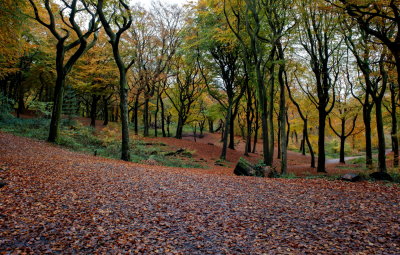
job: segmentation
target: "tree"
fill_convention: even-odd
[[[96,118],[98,114],[98,104],[103,100],[103,111],[105,124],[108,124],[108,104],[114,89],[118,82],[118,70],[114,63],[111,47],[107,41],[107,35],[102,31],[100,31],[96,45],[89,51],[84,54],[76,64],[75,70],[69,81],[74,84],[74,88],[79,92],[90,97],[90,100],[86,100],[89,105],[90,103],[90,110],[91,126],[95,128],[96,122]]]
[[[4,80],[8,75],[13,74],[19,70],[17,66],[19,58],[23,54],[25,46],[22,38],[23,32],[29,24],[25,18],[20,14],[21,10],[25,10],[25,1],[19,0],[4,0],[0,2],[0,38],[1,42],[0,49],[0,80]]]
[[[183,19],[185,15],[184,9],[173,5],[164,5],[159,2],[154,4],[150,12],[137,8],[138,15],[135,18],[135,27],[129,30],[129,36],[133,46],[133,53],[136,60],[132,68],[135,73],[134,80],[137,93],[143,93],[144,99],[143,121],[144,129],[144,136],[148,136],[150,127],[149,118],[149,104],[154,95],[157,94],[157,101],[156,116],[158,114],[161,97],[164,89],[160,88],[171,69],[172,59],[181,43],[184,28]],[[134,108],[135,112],[138,109]]]
[[[369,43],[370,37],[363,30],[359,30],[359,38],[356,42],[353,33],[354,28],[348,26],[346,30],[345,40],[348,48],[351,51],[355,58],[358,69],[362,72],[364,80],[364,85],[360,84],[357,88],[355,82],[351,78],[351,71],[349,65],[347,64],[346,78],[348,83],[350,83],[351,87],[351,92],[354,98],[362,105],[363,115],[363,120],[365,128],[365,139],[366,163],[367,167],[372,167],[372,152],[371,129],[371,112],[374,106],[374,102],[371,98],[370,92],[373,82],[372,75],[373,71],[370,65],[371,59],[371,48]],[[361,93],[357,95],[357,90]]]
[[[390,81],[390,87],[389,85],[390,93],[390,106],[386,106],[384,103],[384,105],[386,109],[390,114],[391,118],[391,138],[392,150],[394,155],[393,160],[393,165],[394,167],[398,167],[399,163],[399,147],[397,121],[397,98],[399,94],[399,91],[397,87],[393,81]]]
[[[130,161],[129,146],[129,126],[128,103],[128,88],[126,74],[129,69],[134,63],[134,58],[127,65],[121,55],[120,49],[121,35],[131,27],[132,21],[132,14],[128,5],[122,0],[120,0],[110,6],[112,9],[113,15],[110,17],[106,17],[104,10],[104,0],[99,0],[97,4],[97,8],[100,20],[109,38],[109,42],[112,47],[113,55],[119,71],[119,87],[120,105],[122,129],[121,127],[122,135],[121,160]],[[118,28],[116,32],[112,31],[114,26]],[[120,15],[117,19],[114,15]]]
[[[272,120],[273,105],[272,100],[274,88],[274,69],[275,65],[270,62],[274,60],[275,52],[275,48],[273,45],[268,53],[267,48],[264,42],[268,41],[265,37],[266,31],[262,30],[262,20],[261,16],[262,10],[261,6],[258,1],[238,1],[224,0],[224,4],[223,9],[226,21],[230,29],[236,37],[240,45],[243,52],[242,56],[247,65],[255,77],[254,79],[256,83],[259,107],[261,110],[262,136],[263,140],[263,160],[266,165],[271,166],[273,159],[273,118]],[[267,65],[270,76],[268,89],[269,101],[267,105],[267,88],[265,79]]]
[[[339,69],[341,57],[340,48],[342,44],[342,40],[338,32],[338,18],[336,14],[325,11],[323,3],[318,3],[316,7],[314,1],[305,1],[300,4],[299,9],[300,13],[298,30],[300,42],[309,57],[310,65],[312,71],[314,75],[314,80],[315,84],[306,86],[301,88],[319,112],[318,137],[318,161],[317,172],[326,172],[325,165],[325,133],[326,119],[328,115],[332,110],[335,104],[335,91],[334,89],[338,79]]]
[[[373,36],[386,46],[394,57],[395,63],[397,70],[397,84],[400,89],[400,0],[394,0],[366,1],[350,0],[325,0],[336,6],[343,10],[359,23],[360,28],[368,34]]]
[[[349,99],[351,93],[351,89],[347,84],[344,86],[338,86],[337,90],[336,103],[336,111],[332,111],[331,115],[332,115],[339,119],[340,125],[340,132],[337,131],[332,123],[332,118],[330,117],[328,118],[330,127],[336,136],[338,136],[340,140],[340,163],[345,163],[345,144],[346,140],[355,130],[358,113],[354,113],[355,110],[354,107],[351,107],[351,102]],[[350,129],[347,130],[346,127],[349,121],[351,121]]]
[[[303,151],[305,154],[305,144],[306,142],[311,156],[311,167],[315,169],[315,157],[313,148],[309,138],[308,129],[308,119],[309,121],[308,113],[305,113],[302,109],[300,105],[295,98],[292,93],[292,89],[289,86],[289,82],[285,82],[286,85],[289,97],[292,102],[295,106],[303,122],[303,142],[302,140]],[[299,86],[301,87],[300,81],[297,77],[298,76],[295,77],[297,81]],[[287,74],[285,76],[287,79]]]
[[[59,136],[59,129],[62,110],[66,76],[71,72],[73,66],[80,57],[96,43],[98,26],[97,17],[97,13],[93,11],[85,1],[81,0],[72,0],[70,4],[64,0],[60,3],[63,5],[59,7],[59,13],[60,17],[55,17],[53,9],[55,8],[49,0],[44,0],[44,5],[49,21],[43,17],[42,11],[35,0],[28,0],[33,9],[34,15],[32,18],[48,29],[57,41],[56,48],[56,81],[54,93],[54,101],[48,139],[49,142],[56,142]],[[87,31],[83,31],[80,22],[81,15],[85,15],[89,19]],[[70,31],[72,30],[75,34],[76,39],[72,37]],[[92,41],[88,42],[89,37],[94,34]]]
[[[200,73],[198,66],[190,64],[190,59],[185,59],[184,57],[180,57],[177,61],[176,68],[176,72],[175,76],[176,82],[172,88],[166,92],[166,94],[170,100],[178,115],[178,120],[176,132],[176,139],[182,139],[183,132],[183,128],[187,121],[191,110],[191,107],[202,94],[204,91],[204,87],[203,80]]]

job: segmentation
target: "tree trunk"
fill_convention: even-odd
[[[135,97],[134,107],[133,111],[133,115],[134,129],[135,135],[138,135],[139,132],[138,131],[139,127],[138,129],[138,119],[139,97],[140,93],[138,93]]]
[[[232,149],[233,150],[235,149],[234,140],[235,137],[234,126],[235,115],[233,114],[231,114],[231,119],[229,123],[229,144],[228,148]]]
[[[148,137],[149,135],[149,101],[148,97],[145,96],[144,108],[143,117],[144,133],[143,132],[144,137]]]
[[[109,121],[108,105],[108,100],[104,95],[103,100],[103,107],[104,117],[104,121],[103,125],[106,126],[108,125]]]
[[[161,115],[161,126],[163,138],[164,137],[168,136],[166,135],[165,124],[165,112],[164,103],[160,94],[160,99]]]
[[[272,76],[271,81],[269,85],[268,106],[268,111],[267,109],[268,114],[267,116],[268,138],[268,153],[269,151],[268,160],[268,166],[272,166],[273,162],[274,148],[274,138],[275,140],[274,133],[274,117],[273,119],[274,105],[273,101],[274,95],[274,85],[275,81],[274,76],[274,68],[272,68],[271,74]]]
[[[392,83],[390,87],[391,97],[391,117],[392,123],[391,134],[392,150],[394,154],[393,163],[393,167],[398,167],[399,163],[399,143],[397,133],[397,108],[395,84]]]
[[[308,119],[303,119],[304,123],[304,136],[303,141],[304,139],[307,143],[311,157],[311,167],[314,168],[315,168],[315,155],[310,141],[308,135]]]
[[[63,74],[63,70],[57,70],[57,75],[56,84],[54,92],[54,98],[52,114],[49,131],[48,141],[53,143],[57,142],[59,136],[59,132],[61,116],[62,108],[64,93],[65,77]]]
[[[167,134],[169,138],[171,136],[170,131],[171,116],[170,113],[167,117]]]
[[[252,153],[256,153],[256,147],[258,140],[259,124],[259,115],[257,111],[256,114],[256,119],[255,124],[254,137]],[[257,107],[256,108],[257,110]]]
[[[208,122],[209,130],[210,133],[214,133],[214,126],[213,125],[214,123],[212,119],[208,118]]]
[[[261,63],[257,63],[256,68],[257,81],[258,95],[258,101],[260,105],[261,113],[261,122],[263,145],[263,161],[267,166],[271,166],[272,165],[272,161],[270,159],[269,142],[268,121],[268,112],[266,98],[266,92],[264,80],[264,73],[261,72]],[[255,150],[255,146],[254,144],[253,153]],[[255,141],[257,140],[256,138]]]
[[[277,140],[278,145],[277,152],[278,156],[277,154],[277,159],[280,159],[281,157],[281,127],[280,116],[278,116],[278,132],[277,136],[278,142]]]
[[[318,139],[318,161],[317,172],[326,172],[325,165],[325,135],[326,115],[325,106],[320,104],[319,109],[319,120]]]
[[[179,113],[178,116],[178,122],[176,131],[176,135],[175,138],[180,139],[182,139],[183,127],[183,121],[184,123],[183,117],[181,113]]]
[[[232,114],[232,104],[230,101],[228,107],[227,111],[227,115],[225,121],[225,126],[223,132],[223,141],[222,139],[223,145],[221,154],[220,159],[225,160],[226,160],[227,149],[228,145],[228,136],[231,125],[230,125]]]
[[[98,101],[100,98],[101,97],[93,94],[92,97],[92,101],[90,113],[91,122],[90,125],[91,127],[95,127],[96,125],[97,108]]]
[[[159,103],[159,95],[157,95],[156,110],[154,114],[154,124],[155,122],[154,129],[154,136],[157,137],[158,135],[158,129],[157,124],[158,126],[158,122],[157,118],[158,119]]]
[[[248,156],[250,151],[251,151],[251,145],[252,125],[252,121],[254,116],[252,106],[252,101],[251,90],[249,86],[247,84],[247,95],[246,118],[247,134],[246,138],[245,151],[244,155]]]
[[[303,156],[307,155],[306,154],[305,145],[306,140],[305,142],[305,131],[306,131],[303,127],[303,139],[301,141],[300,146],[300,150]]]
[[[382,113],[382,103],[380,100],[376,100],[378,101],[375,101],[376,113],[376,120],[378,139],[378,167],[380,172],[386,172],[386,167],[385,142],[384,131]]]
[[[121,113],[122,131],[122,140],[121,155],[121,159],[125,161],[130,161],[129,144],[129,122],[128,101],[128,90],[126,78],[126,70],[120,70],[120,109]]]
[[[340,138],[340,163],[343,163],[344,165],[345,161],[345,138],[346,137],[342,136]]]
[[[369,169],[370,168],[372,167],[372,150],[371,131],[371,111],[368,106],[364,105],[363,106],[363,120],[365,128],[365,141],[366,161],[366,165]]]
[[[286,109],[285,83],[284,78],[284,71],[285,67],[284,64],[280,64],[279,68],[278,77],[279,82],[280,86],[280,108],[279,117],[280,127],[279,132],[280,130],[279,138],[280,136],[280,143],[277,145],[280,147],[281,151],[280,150],[281,156],[281,174],[286,174],[287,172],[287,139],[288,137],[286,131],[286,118],[287,114]],[[282,61],[284,60],[284,56],[283,49],[281,44],[278,44],[279,56]]]

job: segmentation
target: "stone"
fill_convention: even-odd
[[[271,176],[271,178],[274,174],[274,169],[267,169],[264,167],[255,166],[243,158],[240,158],[234,170],[234,174],[236,175],[243,176],[251,176],[262,177]]]
[[[361,181],[362,179],[360,175],[353,173],[348,173],[344,175],[340,178],[340,180],[354,182]]]
[[[380,180],[393,181],[393,179],[388,173],[384,172],[375,172],[369,175],[369,176],[374,179],[376,180]]]
[[[255,176],[255,170],[254,168],[249,162],[242,158],[240,158],[234,170],[234,174],[240,176]]]

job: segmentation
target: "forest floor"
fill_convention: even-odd
[[[161,143],[165,145],[165,150],[173,152],[182,149],[192,152],[190,158],[181,157],[180,160],[189,160],[204,167],[206,169],[199,169],[200,172],[227,175],[233,175],[233,169],[241,156],[250,162],[257,164],[262,161],[262,141],[260,138],[256,147],[256,153],[249,153],[249,156],[244,156],[245,146],[245,141],[239,136],[235,136],[235,150],[228,149],[227,154],[226,161],[220,161],[219,158],[221,154],[222,146],[221,137],[221,133],[211,133],[205,132],[201,138],[199,137],[194,138],[193,134],[185,133],[183,139],[176,139],[172,137],[147,137],[131,135],[131,140],[139,140],[149,144],[154,143]],[[337,177],[347,173],[358,173],[364,170],[361,164],[350,164],[352,163],[343,164],[339,163],[339,159],[328,159],[326,164],[327,174],[323,173],[317,173],[316,168],[311,168],[310,163],[311,159],[310,155],[303,155],[300,153],[292,151],[288,151],[288,173],[298,177],[309,177],[328,176]],[[275,147],[274,156],[274,166],[278,172],[280,168],[280,161],[277,157],[278,153]],[[96,130],[99,135],[105,127],[102,125],[102,121],[96,121]],[[89,126],[91,120],[87,118],[77,118],[85,126]],[[142,161],[146,164],[157,164],[154,162],[150,162]]]
[[[0,189],[0,254],[78,254],[156,253],[165,254],[301,254],[309,253],[346,254],[400,254],[400,189],[398,185],[388,183],[368,182],[352,183],[319,179],[273,179],[235,176],[222,170],[213,172],[209,169],[191,169],[144,165],[103,158],[67,150],[47,143],[0,132],[0,178],[8,184]]]

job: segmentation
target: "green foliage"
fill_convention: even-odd
[[[10,113],[13,110],[14,100],[11,99],[5,96],[0,92],[0,121],[3,120],[9,119],[13,117]]]
[[[41,118],[27,119],[22,119],[11,116],[10,118],[0,119],[0,130],[7,132],[11,132],[17,135],[34,138],[43,140],[47,138],[47,128],[49,124],[49,120]]]
[[[67,115],[70,119],[73,116],[75,116],[78,110],[78,102],[76,94],[74,89],[70,87],[66,87],[65,92],[63,106],[63,114]]]
[[[35,111],[38,116],[45,118],[50,118],[52,113],[53,102],[48,102],[32,101],[31,103],[30,101],[28,108],[31,110]]]

